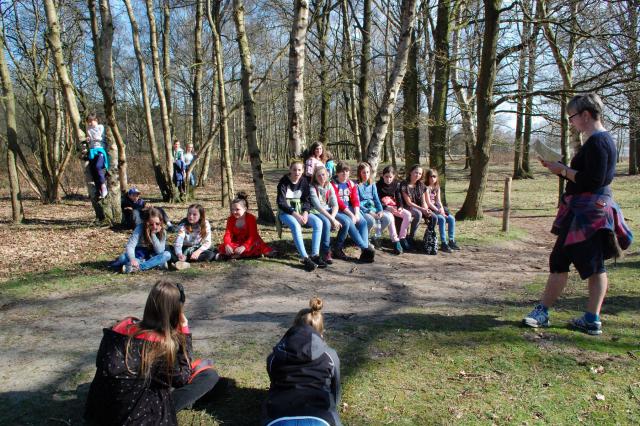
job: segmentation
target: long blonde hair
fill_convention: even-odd
[[[138,330],[130,336],[126,346],[125,355],[125,362],[128,363],[129,350],[132,339],[143,334],[150,334],[160,337],[158,341],[143,340],[143,347],[141,351],[140,375],[146,380],[150,380],[152,366],[162,360],[166,370],[167,378],[171,376],[179,348],[183,347],[183,353],[188,360],[186,349],[186,336],[181,332],[180,323],[183,313],[184,292],[178,284],[165,281],[157,281],[150,291],[146,303],[142,320],[138,324]]]
[[[165,232],[165,226],[166,224],[162,212],[158,209],[154,207],[150,207],[146,212],[146,217],[145,221],[143,237],[145,242],[148,246],[152,246],[152,241],[151,228],[148,224],[149,220],[153,218],[159,219],[162,226],[161,230],[158,233],[160,239],[164,238]]]
[[[309,304],[310,308],[306,308],[299,311],[294,320],[294,326],[300,326],[307,325],[313,327],[321,336],[324,331],[324,321],[322,311],[323,303],[321,299],[317,297],[310,298]]]

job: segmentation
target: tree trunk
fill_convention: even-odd
[[[484,20],[485,27],[482,46],[481,61],[476,92],[477,96],[476,108],[477,112],[477,141],[473,149],[473,154],[471,162],[471,176],[465,200],[462,207],[456,214],[456,220],[473,219],[478,219],[483,217],[482,203],[488,172],[488,168],[493,131],[494,110],[493,101],[493,92],[497,68],[497,43],[499,31],[501,0],[484,0],[485,15]]]
[[[356,88],[353,55],[353,50],[351,42],[351,36],[349,23],[348,0],[342,0],[341,5],[341,9],[343,29],[343,44],[342,67],[348,83],[348,92],[345,92],[345,106],[347,118],[351,129],[353,133],[356,146],[360,142],[360,128],[358,118],[358,113],[356,101]]]
[[[102,94],[106,120],[117,147],[117,151],[119,179],[119,191],[124,193],[128,189],[127,166],[127,158],[124,141],[120,133],[117,121],[117,99],[115,94],[112,57],[112,49],[114,28],[112,18],[110,0],[100,0],[100,18],[101,28],[99,29],[96,7],[96,0],[88,0],[88,6],[90,14],[94,59],[98,83]],[[118,215],[120,215],[120,195],[117,199]]]
[[[624,52],[634,79],[628,84],[628,88],[626,94],[629,105],[629,165],[628,169],[630,175],[637,175],[640,171],[640,83],[638,80],[638,74],[640,67],[640,54],[637,43],[638,35],[638,14],[640,3],[638,0],[627,0],[627,8],[628,14],[627,23],[625,27],[629,42]]]
[[[465,162],[464,169],[470,169],[471,152],[476,143],[476,131],[474,126],[473,109],[466,92],[473,90],[470,88],[465,92],[460,81],[459,72],[460,65],[459,50],[459,33],[461,24],[460,9],[458,8],[455,15],[455,24],[452,33],[451,57],[454,65],[450,71],[450,78],[452,87],[461,117],[461,127],[465,145]],[[468,71],[473,74],[473,69]]]
[[[305,137],[304,114],[304,72],[306,41],[306,36],[308,28],[308,19],[309,9],[307,0],[294,0],[294,16],[290,38],[289,68],[288,85],[288,126],[289,152],[292,157],[299,157],[306,144]]]
[[[163,0],[163,17],[162,21],[163,25],[162,36],[162,78],[164,94],[166,101],[170,132],[171,136],[175,134],[173,118],[172,88],[171,73],[170,31],[171,17],[170,0]]]
[[[228,116],[226,101],[226,94],[224,72],[224,63],[221,36],[219,26],[219,20],[220,0],[216,0],[215,13],[211,12],[210,0],[208,0],[207,12],[207,16],[212,33],[213,39],[214,62],[216,75],[218,94],[218,111],[220,130],[220,137],[221,159],[226,177],[227,195],[229,204],[235,195],[233,173],[229,149]]]
[[[58,20],[57,11],[55,6],[53,0],[44,0],[48,28],[47,35],[47,41],[53,54],[54,62],[57,75],[59,79],[66,105],[73,137],[74,140],[79,147],[85,139],[85,134],[81,127],[81,120],[73,85],[70,79],[65,61],[60,34],[60,25]],[[107,219],[102,205],[96,201],[97,189],[94,184],[89,171],[89,162],[82,160],[86,187],[96,215],[96,219],[101,222]]]
[[[516,118],[516,122],[514,142],[514,152],[513,179],[520,179],[524,178],[524,170],[522,166],[523,146],[523,118],[525,100],[524,97],[524,86],[523,82],[525,78],[526,51],[523,48],[519,53],[519,65],[517,85],[518,96],[517,97]],[[523,31],[523,38],[528,35],[524,29]]]
[[[0,80],[2,84],[2,99],[5,111],[5,117],[7,125],[7,145],[6,157],[9,180],[10,194],[12,210],[12,221],[17,224],[24,220],[24,213],[20,188],[16,161],[17,133],[15,100],[11,78],[5,57],[5,50],[4,35],[0,33]]]
[[[405,78],[403,82],[403,98],[404,100],[402,109],[403,113],[404,157],[405,170],[407,170],[415,164],[420,164],[420,159],[418,110],[419,104],[418,78],[419,78],[417,66],[418,47],[415,41],[415,35],[412,33],[412,42],[409,50],[407,70]]]
[[[360,128],[360,158],[364,160],[367,156],[368,146],[371,136],[369,126],[369,113],[370,107],[369,90],[371,51],[371,0],[363,0],[363,18],[361,32],[362,41],[360,67],[359,88],[359,97],[358,120]]]
[[[158,46],[156,24],[153,7],[153,0],[145,0],[149,24],[150,40],[154,80],[157,95],[160,108],[165,152],[165,172],[169,179],[172,175],[173,160],[172,145],[172,132],[170,116],[170,99],[165,95],[170,92],[165,92],[166,87],[163,87],[163,79],[161,73]],[[172,200],[176,201],[178,193],[172,185]],[[165,84],[168,80],[168,76],[165,75]]]
[[[447,101],[448,97],[450,64],[449,39],[450,29],[450,0],[438,0],[437,19],[434,37],[435,58],[433,100],[429,114],[429,159],[430,167],[438,171],[442,202],[446,206],[446,174],[445,159],[447,140]]]
[[[317,21],[317,26],[319,42],[319,62],[320,74],[319,74],[321,98],[320,115],[320,128],[318,140],[324,145],[326,145],[328,138],[327,134],[329,121],[331,94],[328,87],[328,70],[326,54],[330,9],[328,2],[322,0],[318,6],[321,15]]]
[[[170,201],[173,197],[173,187],[171,183],[171,166],[167,167],[163,170],[159,157],[155,136],[151,106],[149,96],[149,92],[147,84],[146,67],[140,44],[139,29],[131,4],[130,0],[123,0],[127,10],[132,30],[133,45],[138,65],[138,69],[141,91],[141,95],[144,107],[147,139],[150,151],[152,164],[156,181],[164,201]]]
[[[381,105],[374,122],[375,124],[367,150],[367,161],[371,166],[372,174],[375,174],[378,166],[381,146],[385,139],[390,117],[394,109],[398,93],[406,71],[411,43],[414,23],[416,14],[415,8],[416,0],[403,0],[401,6],[401,24],[397,50],[392,71],[382,100]]]
[[[242,0],[234,0],[234,19],[236,27],[237,37],[241,58],[241,66],[242,76],[241,80],[242,90],[242,96],[244,108],[246,125],[245,126],[245,135],[247,142],[258,209],[258,216],[261,221],[269,223],[275,223],[275,217],[267,193],[262,168],[262,163],[260,151],[256,138],[256,115],[255,115],[253,94],[251,90],[251,78],[253,70],[248,40],[245,29],[244,18],[244,6]]]
[[[522,147],[522,164],[523,176],[527,178],[533,178],[532,171],[530,165],[530,145],[532,129],[533,96],[529,95],[525,101],[524,114],[524,127]],[[529,93],[533,92],[535,84],[536,68],[536,59],[538,39],[538,35],[540,28],[540,23],[536,20],[533,28],[532,35],[527,45],[527,54],[528,58],[527,73],[527,79],[525,92]],[[536,6],[536,17],[539,9],[539,6]],[[529,9],[529,15],[531,15],[531,6]]]
[[[196,0],[195,6],[196,10],[194,36],[194,65],[193,63],[194,72],[191,96],[192,98],[192,144],[199,150],[202,146],[202,140],[203,136],[201,110],[202,112],[201,90],[203,71],[202,46],[202,42],[203,0]]]

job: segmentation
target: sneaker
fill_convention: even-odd
[[[372,263],[374,262],[375,254],[375,250],[369,247],[362,249],[361,254],[359,259],[361,262],[368,263]]]
[[[100,188],[100,198],[105,199],[108,193],[108,190],[106,184],[102,184]]]
[[[185,261],[179,261],[175,263],[175,267],[178,271],[190,268],[190,263],[189,263]]]
[[[326,264],[329,265],[333,264],[333,260],[332,256],[331,251],[330,251],[323,255],[323,259]]]
[[[415,246],[415,242],[414,238],[410,237],[407,237],[406,239],[408,246],[409,247],[405,250],[413,250]]]
[[[523,324],[534,328],[545,327],[549,327],[550,324],[548,312],[545,312],[541,304],[538,304],[523,320]]]
[[[598,335],[602,334],[602,325],[601,321],[587,322],[583,315],[580,317],[574,318],[570,320],[569,325],[571,327],[586,333],[590,335]]]
[[[318,266],[317,264],[312,261],[309,257],[306,257],[302,259],[302,263],[304,264],[304,268],[307,272],[311,272],[315,270]]]
[[[403,238],[399,241],[404,251],[409,251],[411,248],[411,246],[409,242],[406,238]]]
[[[121,269],[121,273],[126,274],[130,274],[138,271],[138,268],[134,268],[131,264],[125,264],[127,265],[122,265]]]
[[[342,247],[334,247],[333,252],[332,258],[338,259],[341,260],[347,260],[348,258]]]
[[[311,256],[311,260],[320,268],[326,268],[327,266],[326,261],[325,263],[321,256],[317,255],[314,256]]]
[[[452,253],[453,251],[450,247],[446,242],[442,242],[441,244],[440,251],[447,253]]]
[[[403,253],[403,249],[402,245],[400,241],[398,241],[394,243],[394,247],[393,252],[394,254],[399,255]]]
[[[273,249],[272,250],[268,252],[265,256],[265,257],[270,258],[275,258],[279,256],[279,254],[277,250]],[[217,258],[216,259],[217,261]]]
[[[454,240],[449,240],[448,246],[453,250],[460,250],[460,248]]]

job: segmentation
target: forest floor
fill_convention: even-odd
[[[540,332],[519,327],[520,319],[531,309],[544,282],[553,237],[548,231],[554,215],[556,179],[540,173],[535,179],[513,182],[511,232],[500,232],[502,190],[508,166],[498,164],[490,177],[485,202],[486,217],[480,221],[463,221],[456,227],[462,251],[433,257],[413,252],[395,257],[388,248],[378,251],[375,264],[336,261],[328,269],[307,273],[300,267],[286,229],[280,241],[273,227],[260,227],[264,238],[284,252],[280,258],[200,264],[181,272],[152,271],[128,276],[107,272],[106,265],[121,252],[129,233],[91,225],[93,213],[87,200],[79,198],[44,206],[34,199],[25,200],[26,224],[9,225],[10,207],[6,194],[0,201],[0,381],[0,424],[81,424],[84,401],[94,371],[95,356],[103,328],[128,315],[140,316],[150,287],[158,278],[183,282],[187,292],[187,312],[197,355],[214,359],[221,375],[235,379],[235,386],[220,400],[179,414],[180,424],[256,424],[269,382],[264,367],[265,357],[312,295],[324,298],[328,342],[340,353],[343,371],[343,402],[340,413],[346,425],[462,423],[481,424],[545,423],[630,424],[640,422],[640,331],[640,257],[636,242],[624,259],[609,266],[612,285],[603,313],[606,334],[597,339],[566,330],[564,323],[584,307],[587,286],[572,272],[568,290],[554,314],[552,328]],[[640,177],[618,176],[614,189],[634,231],[640,221]],[[228,207],[220,208],[219,195],[200,190],[197,198],[206,208],[214,230],[214,241],[220,241]],[[447,194],[452,210],[461,205],[466,187],[466,173],[452,166]],[[180,220],[187,204],[166,206],[171,219]],[[282,170],[268,170],[266,176],[272,193]],[[249,175],[238,172],[237,187],[249,189]],[[154,204],[162,204],[145,193],[153,191],[152,185],[137,185]]]

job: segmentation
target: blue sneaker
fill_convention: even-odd
[[[549,318],[549,313],[545,312],[541,304],[538,304],[523,320],[523,324],[534,328],[545,327],[549,327],[550,323]]]
[[[602,334],[602,325],[601,321],[596,321],[590,322],[586,321],[585,316],[574,318],[569,322],[570,327],[577,329],[590,335],[598,335]]]

